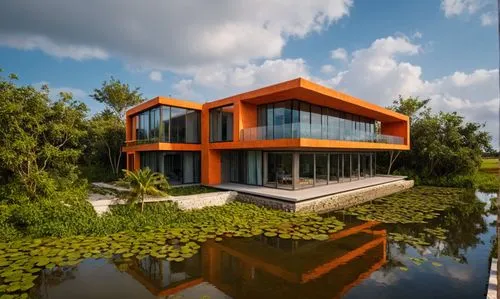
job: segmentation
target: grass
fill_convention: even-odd
[[[496,158],[483,158],[480,169],[478,173],[476,174],[474,179],[478,189],[484,192],[498,192],[500,188],[499,164],[499,160]]]
[[[498,174],[499,168],[499,160],[496,158],[484,158],[482,161],[480,168],[480,171],[491,173],[495,173]]]
[[[177,187],[171,188],[168,192],[169,195],[174,196],[180,196],[198,194],[216,192],[220,191],[219,190],[214,188],[203,186],[188,186],[186,187]]]

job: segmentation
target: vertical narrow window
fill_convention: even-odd
[[[322,128],[321,139],[329,139],[328,136],[328,120],[329,110],[331,109],[326,108],[322,108],[322,114],[321,112],[322,122]]]
[[[200,111],[194,110],[187,110],[186,117],[186,143],[200,143]]]
[[[184,143],[186,139],[185,140],[186,130],[186,109],[174,107],[171,107],[171,119],[170,123],[171,143]]]
[[[162,141],[166,142],[170,142],[170,107],[168,106],[163,106],[162,109],[162,122],[161,127],[162,135],[161,137]]]
[[[274,104],[274,118],[273,122],[274,128],[274,134],[273,139],[279,139],[283,138],[284,133],[285,119],[285,102],[279,102]]]
[[[266,139],[266,131],[267,117],[266,113],[267,113],[266,105],[259,105],[258,108],[257,128],[257,139],[262,140],[262,139]]]
[[[300,117],[299,119],[300,113],[300,109],[299,104],[300,102],[296,100],[293,100],[292,105],[292,138],[299,138],[300,136]]]
[[[211,109],[209,113],[209,118],[210,129],[209,127],[210,135],[210,142],[233,141],[233,104],[228,106],[220,107]]]
[[[322,110],[320,106],[312,105],[311,106],[311,138],[320,139],[321,139],[322,131],[322,116],[321,114]]]
[[[267,107],[267,130],[266,128],[267,134],[267,139],[273,139],[274,137],[274,105],[272,104],[268,104]]]
[[[303,138],[310,138],[311,134],[311,119],[310,108],[310,104],[304,102],[300,102],[300,137]]]

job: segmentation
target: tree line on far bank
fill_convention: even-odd
[[[58,99],[50,99],[48,86],[44,86],[40,89],[17,84],[17,76],[11,74],[5,78],[0,74],[0,202],[17,202],[42,198],[55,198],[85,188],[87,180],[115,179],[120,176],[123,163],[121,150],[125,137],[125,110],[145,100],[137,87],[133,88],[117,79],[112,78],[94,91],[90,96],[97,101],[105,104],[105,109],[101,112],[91,116],[86,105],[73,99],[70,93],[61,93]],[[455,112],[451,113],[441,112],[433,113],[427,105],[429,101],[411,97],[405,99],[400,97],[389,109],[408,115],[411,120],[411,150],[392,155],[392,173],[408,175],[421,183],[428,184],[472,187],[470,179],[477,171],[480,165],[482,154],[491,152],[491,135],[484,130],[484,124],[465,121],[464,117]],[[377,159],[377,166],[387,167],[390,163],[388,154],[378,154]]]

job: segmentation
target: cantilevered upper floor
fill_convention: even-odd
[[[158,97],[134,107],[127,112],[127,139],[124,151],[163,150],[185,151],[264,148],[271,149],[289,149],[312,148],[376,150],[409,150],[409,120],[406,116],[340,92],[322,86],[301,78],[292,80],[203,104],[175,99]]]

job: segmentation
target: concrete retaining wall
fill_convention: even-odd
[[[295,203],[280,201],[247,194],[238,194],[238,200],[244,202],[251,203],[275,209],[278,209],[293,212],[297,212],[301,211],[306,212],[326,212],[338,210],[356,205],[395,193],[411,188],[414,184],[414,180],[402,180],[400,181],[392,182],[341,193]]]
[[[184,210],[199,209],[211,206],[220,206],[236,200],[276,209],[292,212],[327,212],[341,209],[356,205],[411,188],[415,183],[411,180],[401,180],[383,184],[326,196],[318,198],[296,202],[289,202],[231,191],[217,192],[182,196],[158,197],[150,197],[146,198],[146,202],[152,202],[169,201],[176,202],[180,208]],[[95,194],[90,196],[89,200],[99,214],[109,211],[109,206],[119,204],[125,204],[126,202],[108,195],[104,196]]]
[[[215,192],[199,194],[183,196],[170,197],[170,200],[177,203],[179,207],[184,210],[200,209],[205,207],[214,206],[221,206],[230,202],[237,198],[237,192],[231,191],[227,191],[225,192]]]
[[[225,191],[223,192],[215,192],[182,196],[152,197],[146,197],[145,202],[149,203],[154,202],[160,202],[169,201],[177,203],[180,209],[186,210],[199,209],[210,206],[220,206],[228,203],[236,199],[237,195],[237,192],[231,191]],[[109,195],[90,194],[89,201],[99,215],[109,211],[109,207],[113,205],[126,204],[126,201]]]

